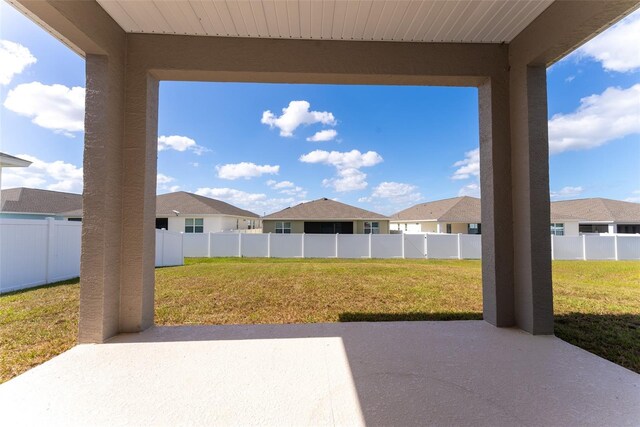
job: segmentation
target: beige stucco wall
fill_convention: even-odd
[[[263,233],[275,233],[276,220],[263,220],[263,228],[262,226]],[[287,221],[291,223],[292,233],[304,233],[304,221]],[[364,221],[358,220],[354,222],[354,234],[364,234]],[[389,234],[389,220],[379,220],[380,234]]]

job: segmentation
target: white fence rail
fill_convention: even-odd
[[[80,273],[81,235],[82,226],[81,222],[72,222],[49,219],[38,220],[0,219],[0,293],[9,292],[78,277]],[[182,234],[163,230],[156,230],[156,266],[183,265],[183,257]]]

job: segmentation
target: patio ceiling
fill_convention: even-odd
[[[126,32],[208,36],[265,38],[376,41],[487,43],[510,42],[551,4],[554,0],[488,0],[484,1],[436,0],[382,0],[372,1],[350,0],[252,0],[240,1],[220,0],[198,1],[191,0],[179,1],[146,0],[142,1],[112,0],[98,0],[99,4]]]

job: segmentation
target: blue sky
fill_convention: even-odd
[[[478,196],[478,128],[477,89],[466,88],[256,84],[160,82],[158,192],[185,190],[218,198],[262,214],[304,201],[327,197],[388,214],[416,203],[467,194]],[[550,181],[552,200],[598,196],[640,202],[640,53],[631,41],[640,39],[640,12],[637,12],[548,69],[550,145]],[[75,192],[82,191],[84,60],[4,2],[0,2],[0,97],[1,151],[33,160],[31,168],[4,170],[2,188],[25,186]]]

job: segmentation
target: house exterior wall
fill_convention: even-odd
[[[578,236],[579,234],[579,223],[577,222],[569,222],[565,221],[564,224],[564,235],[567,236]]]
[[[262,220],[262,227],[263,233],[275,233],[276,223],[282,220],[280,220]],[[291,223],[291,233],[304,233],[304,225],[305,221],[299,220],[294,221],[286,221]],[[354,234],[364,234],[364,220],[355,220],[354,223]],[[380,234],[389,234],[389,220],[376,220],[380,226]]]
[[[168,231],[183,232],[185,231],[185,218],[203,218],[204,233],[215,232],[231,231],[239,229],[244,230],[248,229],[251,220],[255,221],[259,224],[260,220],[258,218],[238,217],[219,215],[212,215],[208,216],[204,215],[185,215],[168,217]]]

